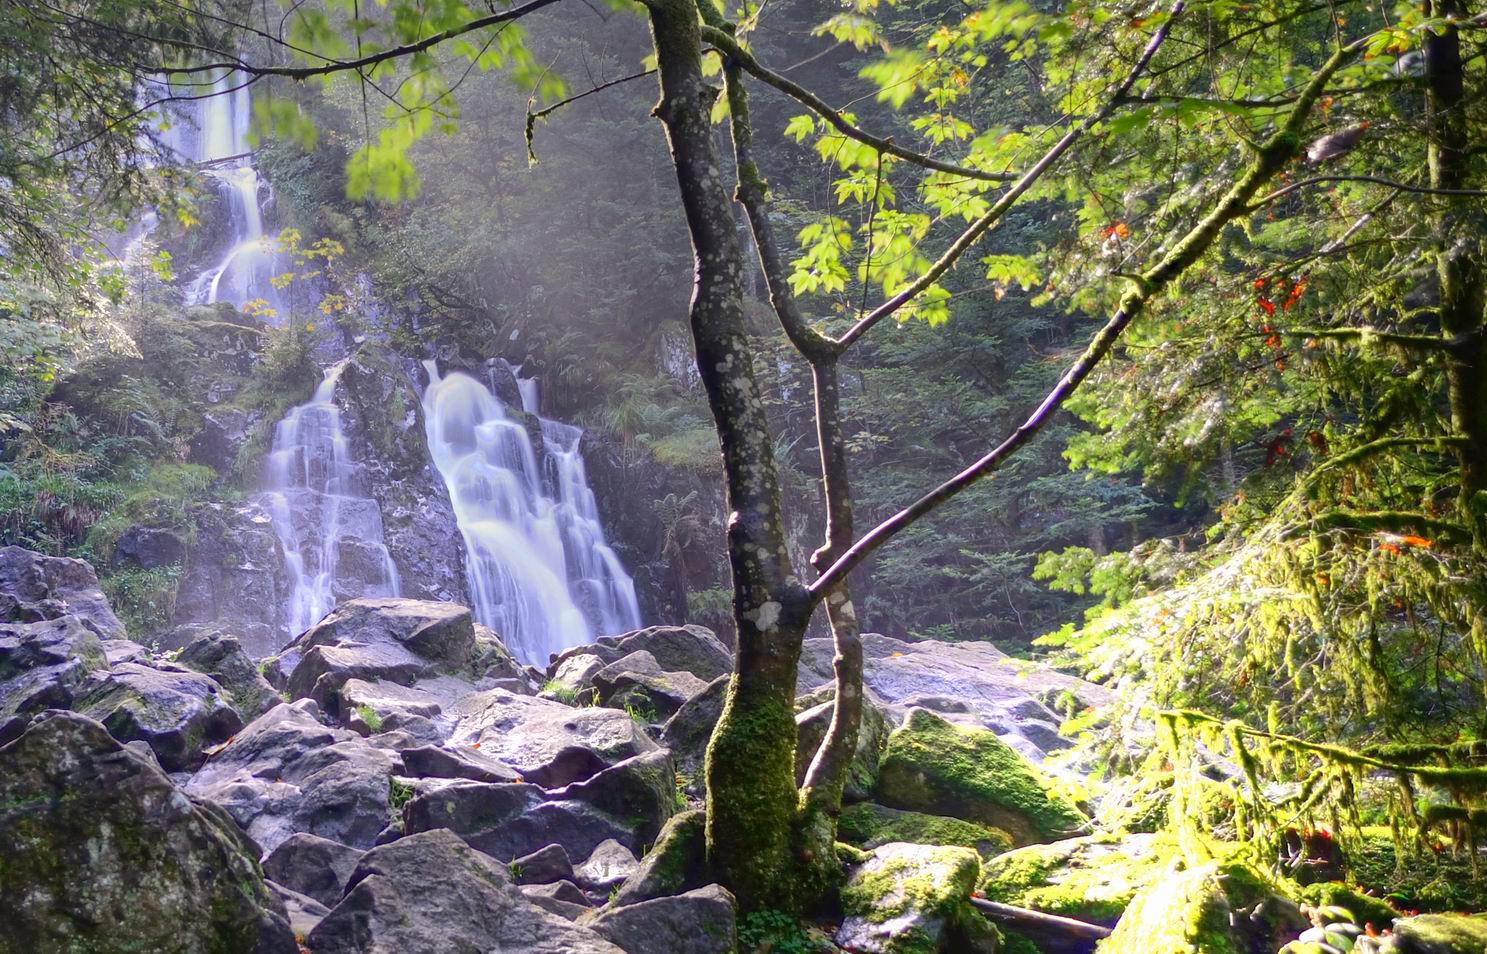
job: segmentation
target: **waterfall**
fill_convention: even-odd
[[[363,494],[360,466],[351,461],[339,411],[333,397],[344,362],[330,368],[309,402],[293,408],[277,425],[266,465],[266,489],[260,497],[280,543],[292,588],[285,611],[287,633],[292,638],[317,622],[341,599],[363,596],[397,596],[400,590],[398,575],[385,544],[379,504]]]
[[[282,314],[281,299],[269,280],[280,271],[272,241],[265,235],[263,211],[270,192],[252,163],[248,138],[251,115],[250,92],[240,75],[225,71],[214,78],[211,97],[175,105],[171,111],[176,121],[161,135],[166,145],[180,158],[199,165],[226,201],[231,243],[216,264],[201,272],[186,288],[187,302],[201,304],[229,302],[240,308],[250,301],[263,300],[278,314]]]
[[[466,569],[476,619],[498,631],[507,645],[525,662],[542,665],[551,653],[640,626],[640,616],[633,582],[605,540],[579,449],[581,429],[538,417],[536,382],[513,375],[525,414],[510,416],[490,388],[460,371],[441,378],[435,362],[427,361],[429,383],[423,398],[427,439],[434,464],[445,481],[466,547]],[[529,429],[529,420],[537,421],[536,433]]]

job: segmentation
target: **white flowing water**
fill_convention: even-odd
[[[496,630],[511,650],[527,663],[544,665],[550,654],[591,641],[595,636],[626,632],[641,625],[634,583],[606,542],[579,449],[581,429],[537,417],[541,447],[536,449],[524,416],[510,415],[488,386],[459,371],[441,378],[435,362],[427,361],[429,383],[424,396],[427,441],[434,464],[445,481],[466,547],[466,569],[476,619]],[[515,377],[525,412],[537,416],[535,382]]]
[[[343,363],[329,369],[310,401],[294,408],[277,424],[266,466],[266,489],[261,498],[283,551],[291,589],[284,616],[288,636],[294,637],[319,621],[341,599],[363,596],[398,596],[400,589],[398,574],[385,545],[379,503],[363,494],[361,468],[350,459],[340,411],[333,398]]]
[[[263,209],[270,192],[252,163],[248,138],[252,107],[249,91],[238,74],[224,72],[214,80],[211,97],[172,106],[172,123],[163,135],[166,145],[183,160],[197,164],[213,182],[227,204],[230,244],[216,264],[201,272],[187,287],[187,302],[202,304],[229,302],[240,308],[250,301],[261,300],[277,313],[282,314],[280,296],[269,280],[280,271],[273,242],[265,235]]]

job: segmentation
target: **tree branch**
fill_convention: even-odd
[[[1254,212],[1283,197],[1306,186],[1328,182],[1363,182],[1382,185],[1400,192],[1422,194],[1464,197],[1487,198],[1487,190],[1434,188],[1407,184],[1381,177],[1369,175],[1324,175],[1305,178],[1289,184],[1256,201],[1247,211]]]
[[[1011,172],[990,172],[940,160],[897,145],[892,139],[874,136],[846,121],[837,110],[802,86],[762,65],[725,30],[714,26],[703,26],[703,38],[753,76],[805,105],[830,123],[844,135],[888,154],[924,168],[986,181],[1001,182],[1013,179],[1018,174]]]
[[[1036,436],[1112,348],[1123,331],[1148,302],[1210,248],[1227,224],[1243,215],[1255,193],[1301,151],[1301,132],[1327,81],[1364,46],[1365,36],[1336,51],[1310,80],[1282,126],[1257,151],[1249,170],[1235,183],[1214,208],[1145,273],[1135,278],[1115,311],[1081,355],[1021,426],[983,457],[869,531],[817,578],[810,588],[813,596],[826,592],[838,578],[850,572],[891,538],[998,468],[1013,453]],[[1120,93],[1129,89],[1130,78]]]
[[[837,340],[843,349],[848,347],[885,317],[894,313],[933,284],[945,272],[957,262],[964,252],[1001,218],[1073,144],[1095,125],[1109,116],[1129,92],[1169,34],[1172,25],[1185,8],[1185,0],[1177,0],[1171,7],[1169,18],[1152,36],[1137,61],[1105,104],[1064,135],[1044,155],[998,198],[989,210],[971,224],[923,274],[858,321]]]
[[[525,139],[529,159],[532,163],[537,161],[533,146],[535,125],[537,121],[542,119],[562,107],[604,90],[654,74],[656,70],[652,68],[630,74],[617,79],[599,84],[581,93],[568,97],[535,112],[528,111],[525,122]]]

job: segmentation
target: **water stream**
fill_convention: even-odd
[[[344,362],[331,367],[309,402],[295,407],[277,424],[266,464],[266,488],[261,497],[283,551],[290,587],[284,614],[287,636],[295,636],[320,620],[339,600],[361,596],[397,596],[400,589],[397,571],[385,545],[379,504],[364,493],[361,467],[350,459],[340,411],[334,401],[336,384]]]
[[[460,371],[441,377],[434,361],[424,362],[430,378],[424,397],[427,441],[435,466],[445,481],[466,547],[466,570],[477,620],[493,628],[522,660],[541,666],[552,653],[591,641],[595,636],[629,631],[641,625],[634,583],[605,539],[579,449],[581,429],[538,417],[536,382],[513,375],[525,414],[511,414],[487,385]]]

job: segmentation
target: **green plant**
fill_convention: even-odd
[[[389,788],[388,805],[390,816],[395,820],[399,818],[403,808],[416,794],[416,789],[410,784],[396,777],[389,777]]]
[[[738,921],[739,950],[761,954],[819,954],[832,949],[825,940],[812,934],[802,923],[788,914],[777,910],[763,909],[746,914]]]
[[[630,700],[625,703],[624,710],[634,722],[643,726],[652,724],[658,721],[658,715],[654,705],[643,691],[636,691]]]
[[[549,679],[543,684],[541,692],[555,700],[571,706],[578,705],[579,691],[575,688],[562,683],[555,679]]]
[[[138,638],[168,627],[182,570],[178,564],[149,569],[122,568],[100,578],[99,583],[110,604],[130,634]]]
[[[376,733],[381,731],[383,722],[382,717],[368,705],[363,704],[355,707],[356,714],[372,733]]]
[[[524,871],[524,867],[516,861],[512,861],[508,866],[510,875],[513,881],[520,882]]]

